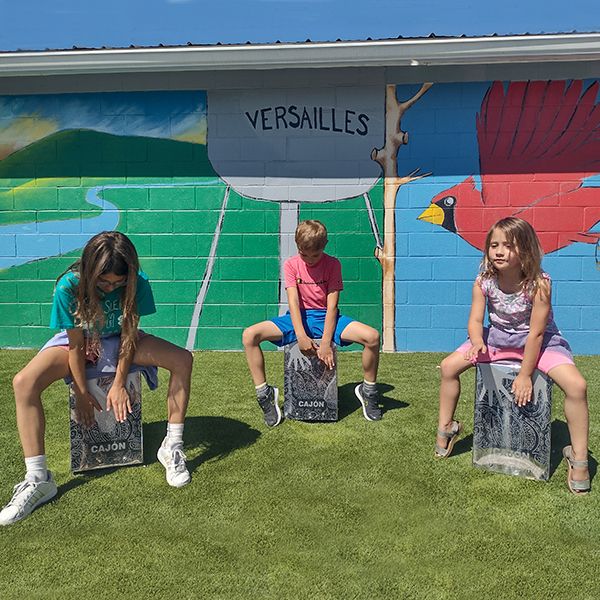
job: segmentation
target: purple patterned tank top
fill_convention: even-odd
[[[530,321],[533,304],[533,298],[525,291],[508,294],[500,289],[496,278],[483,278],[479,276],[476,281],[486,298],[490,329],[488,342],[494,346],[501,347],[523,347],[530,329]],[[551,308],[544,336],[553,336],[560,333],[553,317],[553,313]],[[542,273],[543,278],[551,284],[550,275]]]

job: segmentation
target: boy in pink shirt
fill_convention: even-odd
[[[369,326],[339,314],[338,306],[339,294],[343,287],[340,261],[324,252],[327,241],[327,230],[321,222],[314,220],[300,222],[296,230],[295,239],[299,254],[284,262],[284,273],[289,309],[285,315],[250,326],[243,332],[243,342],[249,367],[255,386],[259,405],[263,411],[266,425],[273,427],[282,421],[281,409],[278,404],[279,390],[266,382],[263,354],[259,343],[269,341],[279,346],[287,345],[297,340],[301,351],[306,355],[315,354],[331,369],[334,365],[331,341],[343,347],[355,342],[363,345],[362,362],[364,381],[355,387],[355,393],[361,404],[365,418],[372,421],[380,420],[382,416],[376,386],[380,338],[377,330]],[[321,345],[313,340],[321,338]]]

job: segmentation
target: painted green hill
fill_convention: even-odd
[[[92,217],[101,210],[85,201],[89,187],[114,184],[179,183],[217,177],[209,161],[205,145],[166,139],[136,136],[120,136],[91,130],[80,129],[60,131],[31,144],[0,161],[0,224],[51,220],[66,217],[65,210],[80,211],[83,218]]]
[[[136,136],[121,136],[90,130],[78,129],[60,131],[31,144],[0,161],[0,184],[6,186],[1,180],[21,180],[17,184],[26,180],[48,178],[68,179],[75,178],[105,178],[121,180],[125,177],[212,177],[217,176],[209,162],[205,145],[166,139]]]

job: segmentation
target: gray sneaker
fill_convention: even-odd
[[[382,412],[378,404],[378,395],[376,391],[374,393],[366,390],[363,383],[357,385],[354,391],[356,396],[360,401],[365,419],[372,421],[377,421],[382,419]]]
[[[28,516],[34,509],[47,502],[56,496],[57,492],[57,487],[51,472],[48,472],[48,479],[42,482],[25,480],[14,486],[13,495],[10,501],[0,512],[0,525],[9,525],[21,520]]]
[[[276,427],[282,420],[282,413],[278,403],[279,391],[277,387],[267,386],[268,390],[265,394],[261,394],[258,398],[258,402],[264,414],[264,420],[266,425],[270,427]]]

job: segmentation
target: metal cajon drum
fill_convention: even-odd
[[[284,351],[284,417],[291,419],[305,421],[337,421],[338,414],[337,366],[330,370],[325,365],[317,356],[306,356],[301,353],[297,342],[285,346]],[[335,344],[332,344],[334,359],[337,365]]]
[[[516,405],[511,389],[513,382],[520,370],[520,363],[486,363],[477,365],[473,440],[473,465],[491,471],[514,475],[537,480],[547,480],[549,476],[551,443],[551,410],[553,381],[539,370],[535,371],[532,378],[533,383],[532,400],[522,408]]]
[[[76,418],[73,384],[69,385],[71,456],[71,471],[80,472],[104,468],[139,464],[143,464],[143,445],[141,407],[141,374],[137,372],[128,374],[126,388],[130,396],[132,412],[122,424],[116,421],[113,410],[93,411],[96,421],[92,427],[88,429],[78,422]],[[87,381],[88,390],[98,401],[105,410],[107,394],[114,379],[114,375],[108,375]]]

